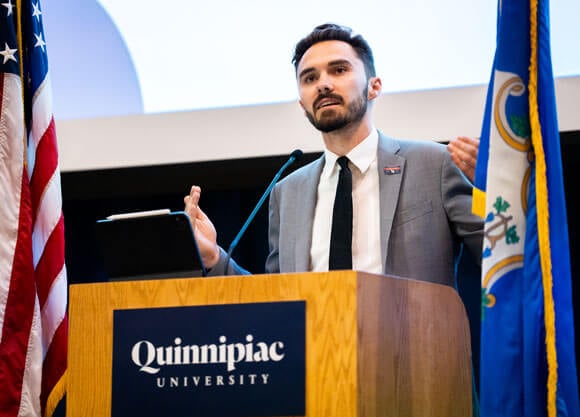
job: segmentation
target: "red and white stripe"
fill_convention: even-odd
[[[35,93],[32,104],[33,120],[26,153],[24,148],[25,136],[21,82],[20,77],[10,74],[1,74],[0,88],[0,202],[0,288],[0,417],[51,415],[64,392],[64,376],[66,369],[67,339],[67,282],[64,258],[64,225],[56,137],[51,107],[49,75]]]
[[[22,98],[21,78],[12,74],[2,74],[1,88],[0,127],[0,199],[5,203],[0,205],[0,234],[2,238],[0,242],[0,371],[0,384],[4,393],[0,397],[1,417],[23,415],[38,416],[40,412],[40,377],[35,377],[34,366],[39,363],[39,344],[34,342],[35,334],[32,330],[34,322],[39,323],[39,315],[36,309],[36,298],[35,281],[32,260],[32,215],[27,170],[24,162],[25,150],[25,131]]]
[[[52,100],[50,79],[48,71],[45,79],[34,94],[32,107],[33,119],[28,143],[28,168],[30,175],[30,185],[33,215],[32,251],[36,278],[36,285],[42,325],[41,340],[43,362],[42,377],[41,404],[48,409],[50,415],[64,392],[64,380],[61,381],[66,369],[67,337],[67,280],[65,263],[64,240],[64,219],[62,213],[62,200],[57,145],[54,120],[52,113]],[[48,398],[56,387],[52,398]]]

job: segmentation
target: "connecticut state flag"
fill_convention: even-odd
[[[498,0],[497,46],[488,92],[475,178],[474,211],[485,219],[482,270],[482,315],[480,377],[480,411],[482,417],[515,416],[531,417],[560,416],[580,417],[575,357],[569,245],[553,78],[550,52],[549,5],[547,0]]]

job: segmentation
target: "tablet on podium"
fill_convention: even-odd
[[[111,281],[123,280],[156,279],[167,277],[197,277],[206,275],[206,271],[201,258],[188,215],[182,211],[172,212],[168,209],[136,212],[111,215],[105,219],[97,221],[95,225],[97,238],[105,271]]]

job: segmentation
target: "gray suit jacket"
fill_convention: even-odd
[[[483,225],[482,220],[471,213],[472,187],[451,160],[444,146],[430,141],[405,141],[389,138],[379,133],[378,159],[381,220],[381,248],[384,274],[394,275],[450,285],[454,285],[455,262],[462,244],[466,245],[477,259],[481,258],[482,231]],[[267,273],[286,272],[300,272],[309,271],[313,221],[318,183],[325,161],[323,157],[295,171],[277,184],[270,197],[269,224],[269,241],[270,253],[266,262]],[[246,272],[232,262],[227,273],[239,273]],[[223,273],[225,265],[219,265],[214,268]],[[385,167],[395,168],[389,172],[385,172]]]

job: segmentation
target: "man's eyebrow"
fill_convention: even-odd
[[[328,66],[335,66],[342,65],[346,65],[350,67],[352,66],[352,64],[349,60],[345,59],[337,59],[339,60],[335,60],[328,63]]]
[[[339,59],[328,62],[327,66],[329,67],[333,67],[337,66],[344,65],[351,67],[352,67],[352,63],[349,60],[345,59]],[[310,68],[306,68],[299,73],[298,75],[298,79],[300,79],[305,75],[316,71],[315,68],[311,67]]]
[[[309,73],[315,72],[315,69],[312,67],[308,68],[306,68],[299,73],[298,78],[299,79],[300,79],[305,75]]]

